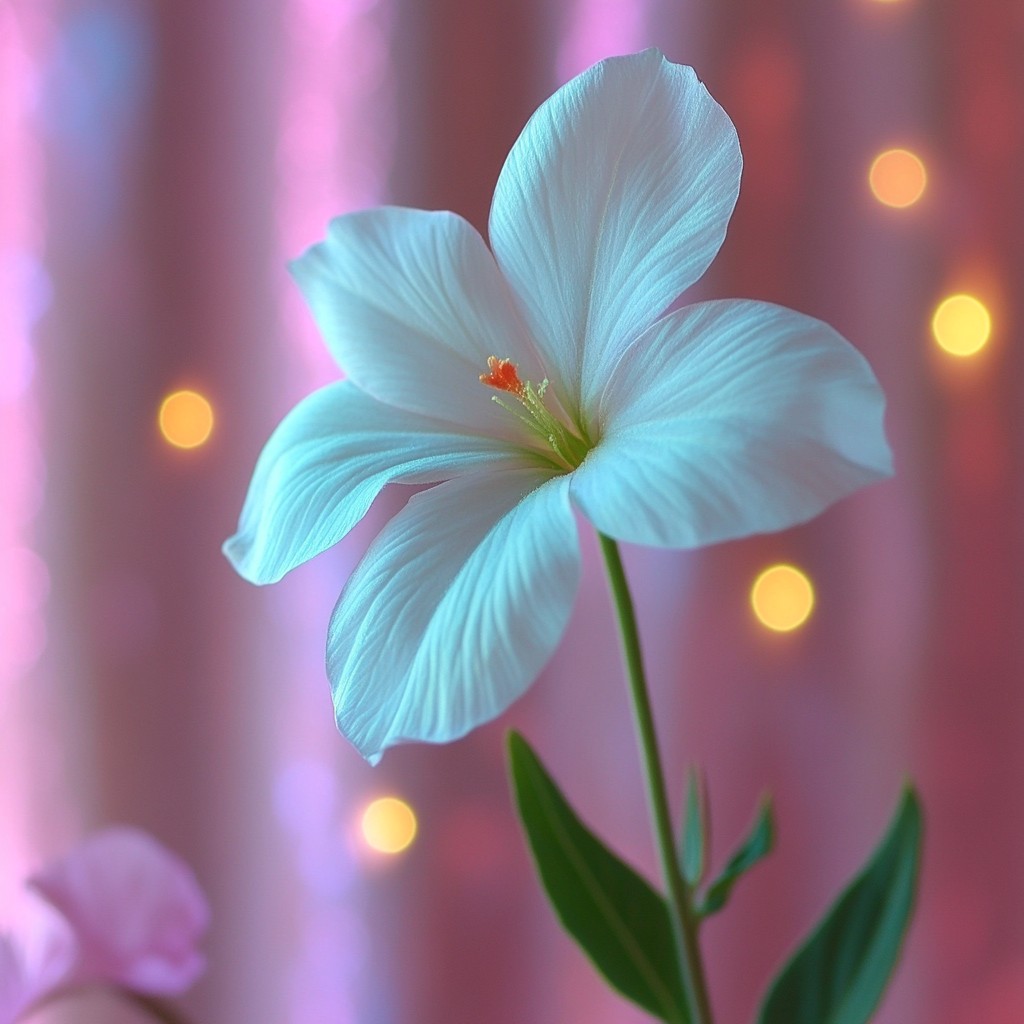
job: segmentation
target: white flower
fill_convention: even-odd
[[[654,50],[601,62],[562,88],[535,113],[507,158],[496,188],[489,221],[490,250],[469,223],[453,214],[386,207],[340,217],[292,269],[346,378],[301,401],[272,436],[258,462],[237,533],[224,547],[239,573],[255,583],[270,583],[344,537],[387,482],[439,484],[417,495],[384,528],[348,582],[333,615],[328,637],[328,667],[339,727],[370,760],[402,740],[450,741],[503,711],[538,675],[564,631],[577,585],[580,561],[573,507],[611,538],[680,549],[792,526],[892,469],[882,426],[883,396],[865,360],[828,325],[776,305],[740,300],[704,302],[662,315],[675,298],[703,274],[723,240],[739,187],[741,157],[734,127],[689,68],[669,63]]]

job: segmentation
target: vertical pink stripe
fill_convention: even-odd
[[[267,597],[278,602],[276,616],[288,635],[289,685],[283,688],[276,773],[276,810],[292,862],[297,898],[294,945],[282,951],[288,986],[289,1020],[359,1020],[360,989],[374,982],[362,978],[358,967],[369,959],[358,904],[359,865],[350,847],[350,821],[358,806],[360,759],[339,736],[332,721],[323,664],[326,616],[353,561],[348,544],[335,551]],[[394,125],[390,36],[393,13],[389,3],[360,0],[289,0],[285,7],[285,69],[277,201],[280,246],[276,259],[280,266],[323,237],[327,223],[335,215],[381,202],[391,155]],[[280,332],[300,379],[289,382],[287,400],[292,400],[339,376],[294,284],[281,273]]]
[[[650,0],[577,0],[557,54],[557,70],[559,82],[564,82],[596,62],[607,57],[641,50],[655,41],[649,38]]]
[[[40,86],[42,57],[51,26],[50,5],[43,0],[0,6],[0,151],[3,155],[3,181],[0,190],[0,477],[2,492],[0,503],[0,820],[4,824],[0,850],[0,905],[5,911],[0,926],[10,922],[9,908],[26,870],[37,860],[29,832],[28,788],[23,784],[30,757],[38,752],[29,749],[31,714],[29,675],[45,643],[44,609],[48,586],[47,566],[32,546],[34,521],[42,494],[42,470],[35,398],[32,387],[34,364],[32,330],[47,301],[48,285],[42,262],[46,224],[42,204],[42,151],[34,120]]]
[[[389,44],[392,15],[389,3],[361,0],[290,0],[286,8],[286,64],[281,139],[278,152],[278,202],[282,264],[322,237],[329,218],[344,212],[380,203],[392,149],[394,120]],[[284,333],[291,343],[297,343],[315,384],[336,372],[295,287],[288,281],[283,293]]]

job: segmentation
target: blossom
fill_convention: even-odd
[[[678,295],[702,276],[723,241],[739,188],[741,156],[734,126],[689,68],[670,63],[655,49],[598,63],[555,93],[530,119],[500,172],[489,216],[490,246],[456,214],[388,207],[341,215],[291,269],[345,377],[302,400],[277,428],[259,457],[236,533],[224,551],[243,578],[269,584],[346,536],[387,483],[426,484],[383,528],[346,584],[328,627],[327,664],[339,729],[371,760],[402,740],[449,741],[499,714],[527,688],[551,655],[567,623],[581,570],[574,509],[612,539],[647,545],[688,548],[792,526],[891,470],[880,387],[860,354],[824,322],[757,300],[704,301],[665,313]]]
[[[189,866],[145,832],[127,827],[112,827],[91,835],[64,857],[31,876],[27,884],[48,906],[18,935],[0,935],[0,1024],[9,1024],[44,998],[90,984],[109,983],[147,995],[178,995],[189,988],[206,967],[198,945],[210,921],[207,902]]]
[[[58,915],[43,910],[31,919],[17,935],[0,933],[0,1024],[12,1024],[46,996],[60,988],[71,971],[75,955],[74,938],[66,924]]]

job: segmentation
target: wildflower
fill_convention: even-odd
[[[791,526],[892,470],[882,426],[883,396],[864,359],[828,325],[776,305],[740,300],[702,302],[664,314],[675,298],[702,275],[722,243],[739,188],[741,157],[734,127],[689,68],[669,63],[654,49],[599,63],[563,87],[535,113],[510,153],[496,186],[489,222],[490,249],[467,222],[451,213],[385,207],[340,217],[291,268],[346,379],[310,395],[285,418],[260,455],[236,533],[224,549],[241,576],[268,584],[343,538],[387,483],[430,484],[385,526],[347,583],[330,622],[327,661],[339,728],[369,759],[405,740],[450,741],[503,711],[539,674],[565,628],[578,582],[580,559],[573,509],[612,539],[682,549]]]
[[[198,945],[208,925],[209,912],[206,900],[188,866],[144,831],[117,826],[91,835],[62,859],[51,864],[30,878],[27,884],[48,904],[25,931],[16,935],[0,935],[0,1024],[10,1024],[45,999],[93,984],[111,984],[145,995],[178,995],[189,988],[206,967]]]
[[[74,940],[70,930],[58,915],[42,912],[36,916],[16,935],[0,933],[0,1024],[13,1024],[47,996],[56,991],[69,974],[75,954]]]

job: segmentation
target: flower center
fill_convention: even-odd
[[[525,386],[518,376],[517,366],[509,359],[499,359],[494,356],[490,356],[487,361],[489,373],[480,375],[480,381],[488,386],[511,393],[522,400],[525,395]]]
[[[509,403],[498,395],[493,395],[492,400],[519,419],[553,451],[558,468],[573,470],[581,464],[592,446],[590,442],[573,431],[546,407],[543,400],[549,383],[546,378],[538,385],[520,379],[516,365],[511,360],[490,356],[487,361],[488,373],[479,375],[483,384],[514,396],[518,401],[518,406]]]

